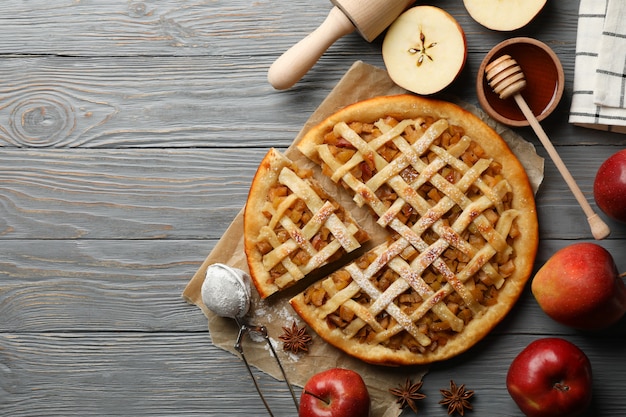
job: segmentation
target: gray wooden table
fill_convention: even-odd
[[[326,0],[167,0],[142,2],[133,0],[2,0],[0,22],[0,416],[187,416],[262,415],[266,414],[239,358],[213,347],[202,311],[180,299],[183,288],[243,205],[256,166],[270,146],[286,148],[306,120],[356,59],[382,67],[381,39],[369,44],[354,33],[338,41],[307,76],[290,91],[276,92],[266,81],[266,71],[276,57],[322,22],[331,6]],[[544,317],[528,290],[506,320],[475,348],[453,360],[433,366],[426,377],[423,391],[430,399],[421,403],[420,415],[445,416],[437,391],[453,379],[476,391],[473,416],[520,415],[506,391],[504,377],[511,359],[532,340],[549,335],[563,336],[586,350],[594,368],[594,403],[587,416],[626,415],[625,323],[608,332],[590,336],[561,326]],[[603,160],[626,144],[626,136],[576,128],[567,123],[574,67],[577,1],[551,1],[534,24],[509,35],[484,29],[469,18],[460,0],[433,1],[456,17],[466,32],[469,49],[467,67],[449,92],[475,105],[474,81],[479,63],[491,47],[508,36],[532,36],[549,44],[562,60],[567,80],[564,97],[556,113],[542,124],[592,203],[592,178]],[[538,195],[541,241],[537,267],[558,248],[591,238],[582,212],[552,163],[547,160],[545,181]],[[270,376],[258,375],[278,416],[295,416],[287,390]],[[626,270],[626,227],[612,222],[613,234],[601,244],[614,254],[621,270]],[[537,145],[539,154],[547,156],[530,129],[516,131]]]

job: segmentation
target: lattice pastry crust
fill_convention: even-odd
[[[294,309],[323,339],[351,355],[371,363],[388,365],[423,364],[446,359],[465,351],[486,335],[512,308],[531,273],[538,242],[538,231],[534,196],[523,167],[499,135],[472,114],[450,103],[406,95],[370,99],[344,108],[308,132],[297,146],[300,151],[321,166],[323,173],[352,193],[357,204],[369,206],[378,223],[389,230],[389,239],[355,261],[317,282],[290,301]]]
[[[351,215],[329,196],[322,189],[312,177],[312,171],[299,168],[277,150],[271,149],[261,163],[253,180],[244,214],[244,246],[252,279],[261,297],[265,298],[281,289],[288,288],[314,270],[360,247],[370,237],[358,225]]]

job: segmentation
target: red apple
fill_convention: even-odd
[[[623,280],[620,276],[612,256],[607,250],[596,243],[575,243],[558,251],[542,266],[533,279],[531,286],[532,292],[543,311],[554,320],[568,326],[585,330],[596,330],[606,328],[618,321],[626,312],[626,287]]]
[[[564,416],[573,417],[582,414],[590,404],[592,395],[592,371],[590,361],[583,351],[571,342],[560,338],[542,338],[534,341],[521,351],[511,364],[507,374],[506,381],[507,388],[511,396],[523,413],[530,417],[560,417]]]
[[[594,185],[594,196],[596,203],[605,214],[615,220],[626,223],[626,148],[610,156],[599,168],[596,174]]]
[[[300,399],[299,417],[368,417],[370,412],[370,397],[367,387],[359,374],[354,371],[342,368],[332,368],[314,375],[306,383]]]

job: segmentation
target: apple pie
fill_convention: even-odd
[[[327,194],[313,178],[311,170],[301,168],[275,149],[271,149],[261,163],[253,179],[244,213],[244,246],[252,280],[261,297],[265,298],[278,291],[290,287],[309,273],[360,247],[369,237],[346,210]]]
[[[407,95],[368,99],[340,110],[309,131],[296,146],[301,152],[321,167],[321,172],[350,194],[357,205],[368,207],[379,225],[389,232],[388,239],[360,257],[318,281],[290,300],[291,305],[306,323],[326,341],[349,354],[370,363],[388,365],[424,364],[447,359],[468,349],[494,328],[514,305],[531,274],[538,242],[538,228],[534,196],[524,168],[500,136],[474,115],[451,103]],[[278,205],[267,202],[271,209],[263,209],[256,203],[251,209],[268,213],[270,241],[276,240],[274,218]],[[276,276],[268,279],[273,283],[283,279]],[[263,259],[266,269],[274,263]],[[337,221],[344,228],[345,221]]]

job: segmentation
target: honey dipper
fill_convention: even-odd
[[[609,227],[593,210],[564,163],[523,97],[520,92],[527,86],[525,76],[519,64],[509,55],[503,55],[487,65],[485,69],[486,78],[490,86],[500,99],[506,99],[512,96],[515,101],[543,145],[580,205],[587,217],[593,237],[598,240],[606,238],[610,233]]]

